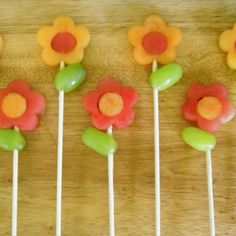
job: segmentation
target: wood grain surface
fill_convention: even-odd
[[[217,44],[220,33],[233,25],[236,20],[236,0],[217,0],[203,1],[167,0],[163,1],[151,0],[120,1],[98,0],[60,1],[0,0],[0,34],[5,38],[5,45],[0,58],[0,88],[4,87],[13,79],[22,78],[30,82],[34,88],[42,92],[47,99],[47,109],[41,120],[39,128],[32,133],[23,133],[28,142],[25,150],[20,154],[19,169],[19,197],[18,226],[19,236],[47,236],[55,235],[57,133],[58,95],[52,82],[57,69],[46,66],[40,57],[41,49],[36,40],[36,33],[42,25],[51,23],[57,15],[69,15],[78,23],[85,24],[91,32],[91,42],[85,53],[83,64],[87,71],[86,81],[78,90],[65,96],[64,156],[63,171],[63,236],[108,236],[108,200],[107,177],[107,159],[88,149],[81,141],[81,132],[92,123],[81,104],[83,96],[87,91],[95,87],[101,76],[113,75],[125,84],[134,86],[138,90],[139,99],[135,110],[137,119],[128,130],[115,130],[114,135],[120,145],[115,160],[115,216],[117,236],[154,236],[154,176],[153,113],[152,90],[146,82],[152,68],[138,65],[132,57],[132,48],[127,39],[128,28],[136,24],[141,24],[148,15],[155,14],[164,17],[166,21],[181,28],[184,37],[182,44],[178,48],[177,60],[184,68],[184,78],[175,86],[160,94],[161,197],[162,216],[162,236],[209,236],[207,183],[204,153],[197,152],[183,143],[180,132],[190,124],[182,119],[181,110],[187,87],[194,81],[210,82],[219,81],[226,85],[232,102],[236,107],[236,73],[226,67],[225,61],[226,55],[220,51]],[[218,236],[236,236],[236,118],[221,128],[216,134],[218,143],[213,153],[213,167],[216,217],[216,230]],[[10,236],[11,229],[12,154],[0,150],[0,236]]]

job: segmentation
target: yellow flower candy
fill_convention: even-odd
[[[52,26],[44,26],[38,31],[37,36],[38,43],[42,46],[43,50],[42,51],[42,57],[46,64],[50,66],[55,66],[59,64],[62,60],[67,64],[79,63],[83,60],[84,50],[90,42],[90,34],[87,28],[83,26],[79,25],[75,25],[74,21],[69,17],[65,17],[61,16],[61,17],[56,18]]]
[[[219,42],[219,46],[221,49],[223,51],[227,53],[227,65],[232,69],[236,70],[236,24],[235,22],[233,29],[230,29],[225,31],[220,35]]]
[[[134,57],[137,62],[141,64],[151,64],[155,60],[162,64],[167,64],[174,61],[176,57],[176,46],[180,43],[182,39],[182,35],[180,30],[176,27],[171,26],[167,26],[163,19],[159,17],[155,16],[149,16],[145,21],[143,26],[135,26],[129,30],[128,37],[129,41],[134,47]]]

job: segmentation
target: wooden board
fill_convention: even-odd
[[[167,0],[163,1],[149,0],[110,1],[106,0],[56,1],[11,0],[0,2],[0,32],[5,40],[5,46],[0,59],[0,88],[5,87],[9,81],[18,78],[23,78],[30,82],[34,88],[44,93],[47,101],[47,109],[41,120],[41,126],[32,133],[23,133],[27,140],[27,148],[20,154],[19,171],[19,236],[42,236],[55,235],[57,129],[58,97],[52,82],[57,69],[47,67],[40,57],[41,49],[36,41],[36,33],[42,25],[51,23],[57,15],[67,15],[73,17],[76,22],[85,24],[91,32],[92,40],[86,51],[83,64],[87,71],[86,81],[78,91],[65,95],[65,123],[63,177],[63,236],[108,236],[108,201],[107,178],[107,160],[84,146],[81,141],[81,134],[85,128],[91,124],[89,117],[82,107],[82,97],[89,90],[95,87],[100,77],[110,75],[115,76],[124,83],[136,87],[140,98],[135,109],[137,119],[129,129],[113,131],[120,146],[115,158],[115,196],[116,228],[117,236],[154,236],[154,180],[153,139],[153,114],[152,91],[147,82],[151,69],[137,64],[132,57],[132,48],[127,40],[128,29],[135,24],[141,24],[148,15],[155,14],[164,17],[166,21],[181,28],[184,36],[182,44],[178,49],[177,61],[184,67],[184,77],[177,85],[160,94],[161,190],[162,236],[209,236],[207,184],[204,154],[196,151],[185,145],[181,138],[181,131],[190,124],[182,119],[181,110],[187,87],[194,81],[210,82],[219,81],[225,84],[229,91],[229,96],[236,107],[236,73],[226,67],[225,61],[226,55],[220,51],[217,45],[220,33],[233,25],[236,20],[236,2],[232,0],[225,1],[219,0],[203,1]],[[222,127],[216,134],[218,143],[213,153],[213,163],[216,221],[217,236],[234,236],[236,232],[236,118]],[[9,236],[11,231],[12,154],[0,150],[0,236]]]

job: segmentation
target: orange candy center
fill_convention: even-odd
[[[122,111],[123,107],[123,101],[122,97],[118,94],[117,93],[113,93],[109,92],[110,93],[106,93],[103,95],[102,96],[99,101],[98,106],[101,113],[109,117],[115,116],[119,114]]]
[[[204,118],[210,120],[212,120],[216,118],[221,114],[223,106],[222,105],[220,101],[216,97],[208,96],[203,98],[198,102],[197,107],[197,112]]]
[[[76,46],[77,43],[76,40],[72,34],[68,32],[60,32],[56,34],[52,40],[51,45],[53,49],[57,52],[62,53],[68,53],[72,51]]]
[[[2,105],[2,110],[5,115],[6,116],[10,118],[17,118],[23,115],[25,112],[27,108],[27,103],[25,98],[21,95],[13,92],[8,94],[3,98]]]
[[[146,52],[150,54],[158,55],[164,52],[166,49],[168,45],[166,37],[161,33],[159,32],[151,32],[144,36],[142,43],[142,45]]]

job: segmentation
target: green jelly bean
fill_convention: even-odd
[[[84,81],[86,73],[84,68],[79,64],[73,64],[66,67],[65,67],[58,72],[55,78],[54,82],[57,90],[60,91],[68,92],[72,91],[78,87],[79,87],[82,82]]]
[[[0,129],[0,147],[6,151],[21,150],[25,147],[26,142],[24,138],[20,132],[16,130],[12,129]]]
[[[214,135],[208,132],[202,130],[198,128],[192,127],[188,127],[186,128],[185,128],[182,134],[182,137],[185,142],[192,147],[197,150],[205,152],[212,150],[215,147],[216,143],[216,139]]]
[[[182,78],[183,72],[182,68],[179,64],[175,63],[170,63],[153,72],[149,78],[150,85],[154,88],[158,89],[160,91],[164,90],[170,87],[180,80],[181,76]]]
[[[84,144],[101,155],[106,156],[110,153],[115,153],[115,152],[117,149],[118,145],[116,141],[112,136],[97,129],[92,127],[88,127],[83,133],[82,136],[82,140]]]

